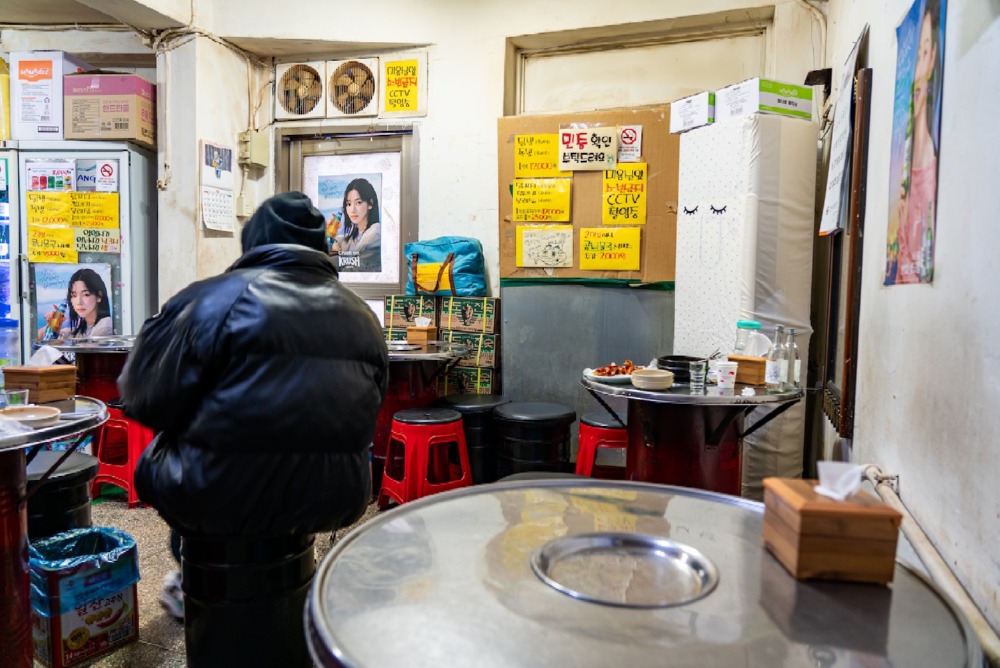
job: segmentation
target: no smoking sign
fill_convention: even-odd
[[[642,125],[628,125],[626,126],[621,126],[618,147],[618,154],[617,158],[618,162],[639,162],[641,159],[641,147]]]
[[[118,165],[117,161],[97,161],[96,192],[118,192]]]

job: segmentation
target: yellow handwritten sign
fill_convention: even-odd
[[[419,64],[416,59],[408,60],[385,61],[383,65],[384,97],[384,111],[391,113],[410,113],[417,112],[419,106],[418,95],[419,73]]]
[[[640,227],[624,227],[622,228],[581,228],[580,233],[580,268],[590,270],[640,270]]]
[[[74,241],[77,252],[121,253],[120,231],[116,229],[88,228],[74,228]]]
[[[74,234],[72,228],[64,227],[49,227],[28,224],[28,261],[33,262],[62,263],[77,263],[78,256],[74,244]]]
[[[604,171],[603,186],[602,225],[646,224],[647,184],[647,163],[620,163],[615,169]]]
[[[514,178],[531,177],[568,177],[572,176],[571,172],[565,172],[558,169],[559,151],[559,142],[557,134],[533,134],[529,135],[515,135],[514,140]]]
[[[69,192],[42,192],[28,191],[26,195],[26,220],[28,225],[56,225],[69,226],[71,222],[71,201],[69,197]]]
[[[513,220],[519,222],[566,222],[570,220],[571,178],[524,178],[514,180],[513,189]]]
[[[89,227],[115,229],[119,227],[119,193],[65,191],[61,192],[42,192],[27,192],[27,213],[26,218],[28,225],[62,226],[71,227]]]

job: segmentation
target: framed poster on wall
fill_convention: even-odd
[[[406,282],[406,261],[402,251],[403,245],[416,237],[415,173],[408,134],[382,136],[333,135],[320,139],[290,139],[286,150],[288,170],[286,190],[302,190],[326,218],[327,250],[340,271],[340,279],[364,299],[375,299],[387,295],[402,293]]]

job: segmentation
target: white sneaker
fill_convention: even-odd
[[[183,621],[184,617],[184,609],[183,592],[181,586],[181,575],[179,571],[172,571],[165,575],[163,582],[163,589],[160,594],[159,599],[160,603],[169,614],[176,619]]]

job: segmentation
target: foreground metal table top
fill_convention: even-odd
[[[9,449],[24,448],[61,439],[66,439],[98,427],[108,419],[107,408],[103,402],[89,397],[77,396],[69,399],[46,403],[45,405],[58,407],[62,412],[62,418],[55,425],[16,433],[8,433],[0,432],[0,451]]]
[[[981,649],[967,623],[935,587],[899,561],[891,587],[843,583],[797,582],[761,547],[762,503],[685,488],[608,481],[544,480],[483,485],[429,497],[399,507],[364,524],[337,544],[319,566],[307,606],[307,628],[314,657],[320,665],[371,666],[608,666],[762,666],[979,666]],[[703,595],[660,607],[626,607],[578,599],[545,583],[531,567],[532,557],[554,539],[603,533],[652,537],[684,545],[717,568],[718,583]],[[579,573],[577,582],[627,602],[642,578],[623,577],[635,563],[628,556]]]

